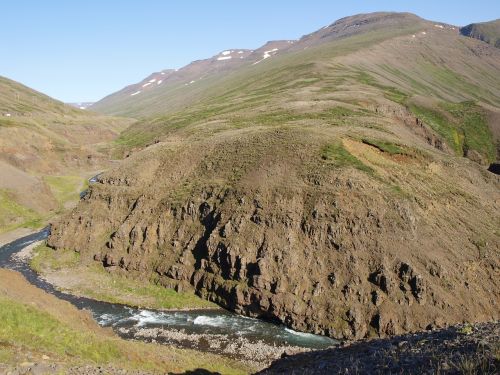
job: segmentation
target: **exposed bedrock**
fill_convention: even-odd
[[[186,196],[174,199],[169,186],[159,186],[155,177],[148,182],[141,177],[125,176],[119,171],[102,176],[75,210],[53,225],[49,245],[55,248],[68,248],[80,252],[82,261],[100,261],[108,270],[159,282],[166,287],[182,290],[193,289],[200,295],[238,313],[281,322],[295,329],[342,338],[358,338],[376,335],[384,336],[460,322],[498,319],[499,285],[499,248],[494,226],[495,214],[491,205],[481,197],[470,198],[459,191],[448,191],[438,194],[439,186],[427,191],[428,184],[447,179],[414,181],[415,198],[410,198],[359,171],[330,169],[319,174],[300,175],[293,172],[288,173],[296,182],[279,185],[264,177],[257,183],[238,183],[231,187],[208,183],[192,189]],[[155,172],[168,170],[172,185],[182,175],[182,165],[166,169],[159,161],[151,167]],[[478,177],[472,182],[492,186],[493,177],[472,166]],[[447,171],[433,164],[432,170]]]

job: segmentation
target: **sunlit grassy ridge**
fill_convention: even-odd
[[[27,347],[31,349],[41,349],[63,356],[73,357],[77,356],[84,360],[89,360],[98,363],[125,359],[113,340],[105,340],[89,333],[78,332],[61,323],[48,314],[31,307],[0,297],[0,319],[2,323],[0,327],[0,337],[10,343]]]

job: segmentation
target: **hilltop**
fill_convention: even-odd
[[[287,45],[287,49],[258,62],[250,59],[187,85],[191,76],[170,83],[154,81],[136,96],[137,85],[110,96],[91,108],[140,119],[121,133],[114,145],[114,154],[125,158],[117,167],[101,175],[75,210],[53,223],[49,246],[77,251],[83,263],[99,262],[110,272],[142,280],[154,280],[161,285],[181,291],[194,290],[197,294],[235,312],[279,322],[298,330],[342,338],[382,337],[467,321],[476,322],[499,319],[499,177],[485,169],[498,158],[500,95],[500,49],[461,34],[456,26],[427,21],[410,14],[376,13],[345,18]],[[228,63],[240,50],[232,49],[211,59],[206,68]]]

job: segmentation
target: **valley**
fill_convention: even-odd
[[[500,177],[494,171],[500,160],[500,55],[497,21],[461,27],[423,19],[413,14],[379,12],[346,17],[298,39],[271,41],[254,50],[233,48],[178,69],[163,69],[94,103],[64,104],[0,76],[0,245],[0,266],[17,270],[34,285],[29,285],[19,273],[0,269],[0,309],[10,323],[0,330],[0,369],[20,371],[20,363],[36,363],[48,372],[82,373],[82,366],[101,367],[112,374],[121,371],[213,373],[287,373],[293,368],[299,373],[338,373],[351,356],[364,352],[346,373],[369,373],[366,363],[372,352],[381,353],[380,372],[390,363],[392,371],[466,371],[459,355],[470,356],[472,370],[492,374],[498,367],[498,304],[500,300]],[[396,355],[405,358],[420,344],[415,366],[382,359]],[[488,338],[484,356],[478,355],[481,335]],[[55,338],[45,330],[61,325]],[[28,319],[34,324],[20,329],[18,322]],[[422,361],[438,357],[429,370]],[[437,352],[423,344],[434,339]],[[48,225],[47,231],[23,237]],[[8,252],[24,254],[16,260]]]
[[[45,226],[48,219],[70,207],[78,201],[80,192],[85,188],[88,179],[95,173],[112,165],[105,149],[105,145],[116,137],[119,132],[132,122],[128,119],[108,117],[75,109],[8,79],[0,77],[0,172],[3,177],[0,181],[0,234],[22,228],[36,229]]]

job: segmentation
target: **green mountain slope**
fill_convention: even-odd
[[[301,59],[307,49],[317,46],[324,45],[321,49],[331,54],[333,49],[326,44],[339,40],[341,46],[341,40],[347,37],[359,36],[357,41],[352,40],[334,54],[341,54],[402,33],[406,33],[423,28],[428,23],[415,15],[404,13],[374,13],[369,15],[359,15],[342,19],[313,33],[303,36],[300,40],[280,41],[272,41],[255,50],[237,49],[230,49],[208,59],[196,61],[177,71],[167,70],[150,75],[140,83],[130,86],[101,100],[93,105],[92,109],[102,113],[139,118],[178,110],[207,98],[212,94],[219,95],[224,83],[231,85],[233,73],[244,80],[252,79],[255,75],[268,70],[271,61],[284,55],[295,55]]]
[[[238,313],[279,321],[299,330],[343,338],[391,335],[459,322],[498,319],[499,290],[496,264],[500,261],[498,178],[483,166],[497,158],[495,144],[497,116],[500,109],[500,51],[477,40],[461,36],[457,27],[428,21],[406,14],[379,13],[345,18],[300,40],[286,51],[220,75],[207,77],[196,84],[155,91],[127,98],[127,114],[141,118],[119,135],[115,152],[126,157],[116,168],[102,175],[73,213],[54,223],[49,246],[80,251],[82,261],[97,260],[111,272],[122,272],[136,278],[153,277],[163,286],[189,290]]]
[[[448,103],[458,103],[471,100],[484,105],[487,111],[500,107],[499,97],[498,52],[494,50],[482,54],[475,52],[478,42],[461,37],[454,27],[439,28],[433,23],[422,25],[421,21],[412,22],[396,32],[407,34],[399,36],[390,28],[362,34],[274,57],[258,65],[245,67],[222,78],[215,77],[200,84],[198,90],[185,87],[154,98],[156,102],[144,108],[153,113],[161,108],[163,116],[146,118],[125,131],[118,141],[121,146],[142,146],[173,130],[177,131],[185,126],[216,121],[230,127],[255,123],[255,109],[262,113],[270,113],[277,123],[295,115],[305,119],[319,117],[304,104],[309,100],[335,103],[335,99],[355,106],[368,93],[378,89],[389,100],[405,106],[415,114],[422,115],[423,111],[446,107]],[[456,129],[455,122],[451,120],[438,129],[438,125],[430,120],[429,125],[435,129],[458,154],[466,154],[464,129]],[[481,147],[475,142],[473,147],[484,157],[485,162],[492,162],[496,157],[492,135],[483,122]],[[296,110],[285,104],[291,97],[303,95],[304,106]],[[418,108],[412,98],[419,96],[429,98],[423,108]],[[185,109],[179,109],[182,103],[187,103]],[[137,105],[146,105],[141,100]],[[363,108],[369,103],[360,103]]]

